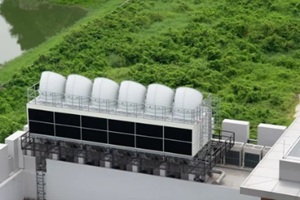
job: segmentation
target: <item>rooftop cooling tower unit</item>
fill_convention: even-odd
[[[116,107],[119,90],[119,85],[115,82],[109,79],[105,78],[96,78],[94,81],[91,96],[91,105],[99,109],[113,109]]]
[[[119,94],[118,99],[118,108],[120,111],[131,112],[141,112],[143,108],[145,99],[146,91],[146,87],[139,83],[131,81],[123,81],[120,86]]]
[[[59,74],[53,72],[47,71],[46,71],[42,73],[39,84],[39,96],[38,100],[41,101],[50,102],[54,103],[57,102],[61,102],[64,96],[66,79],[65,77]]]
[[[201,104],[203,97],[203,95],[198,91],[194,89],[186,87],[180,87],[176,89],[176,93],[175,95],[173,111],[174,113],[174,117],[177,118],[185,120],[193,120],[197,117],[196,114],[198,113],[197,110]]]
[[[73,75],[69,75],[67,79],[65,91],[65,101],[66,105],[79,106],[83,105],[87,105],[89,103],[90,99],[91,92],[92,88],[92,81],[89,79],[80,75],[72,74]]]
[[[173,101],[174,99],[174,91],[170,88],[166,86],[159,84],[152,84],[148,86],[145,104],[145,113],[148,114],[157,116],[161,116],[163,117],[171,113]]]
[[[43,74],[41,88],[43,88],[43,81],[47,83],[46,85],[53,86],[51,90],[61,93],[65,92],[65,98],[63,104],[56,105],[50,104],[43,104],[34,100],[29,100],[27,105],[28,115],[29,133],[37,137],[53,137],[58,140],[70,140],[82,143],[92,143],[99,146],[138,151],[142,152],[183,157],[189,157],[194,156],[208,143],[211,137],[211,109],[206,104],[201,106],[202,98],[203,98],[201,93],[193,89],[185,87],[178,88],[175,95],[174,106],[172,107],[174,92],[171,88],[158,84],[153,84],[149,85],[148,90],[141,84],[131,81],[124,81],[119,85],[113,81],[105,78],[96,78],[93,84],[89,78],[78,75],[69,75],[65,84],[64,77],[54,73],[48,72]],[[152,117],[161,115],[166,117]],[[46,80],[47,75],[52,77]]]

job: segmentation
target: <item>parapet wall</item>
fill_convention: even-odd
[[[0,200],[24,200],[24,198],[36,198],[36,181],[35,162],[35,158],[28,156],[24,156],[21,149],[21,141],[20,137],[27,132],[24,131],[18,131],[5,139],[5,144],[0,144]]]

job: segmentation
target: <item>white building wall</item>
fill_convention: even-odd
[[[281,159],[279,162],[280,169],[279,172],[279,180],[289,181],[296,182],[300,183],[300,162],[299,160],[295,160]]]
[[[21,143],[20,138],[26,131],[18,131],[5,139],[5,144],[0,144],[0,200],[22,200],[26,197],[32,198],[36,198],[36,182],[35,161],[35,157],[28,156],[24,156],[21,147]]]
[[[8,150],[8,146],[5,144],[0,144],[0,165],[1,163],[0,168],[0,183],[4,181],[9,175],[10,171],[9,166],[9,161]]]
[[[19,170],[0,184],[0,200],[23,200],[24,198],[24,189],[23,187],[24,183],[23,174],[23,170]]]
[[[19,169],[15,171],[8,175],[8,171],[9,169],[7,167],[7,175],[6,179],[0,182],[0,200],[23,200],[25,196],[26,197],[31,198],[36,198],[36,181],[35,162],[35,158],[33,157],[28,156],[24,156],[24,163],[25,169]],[[6,164],[2,158],[0,161],[0,171],[4,171],[4,167],[8,164],[7,163]],[[3,145],[6,146],[7,148],[7,145]],[[7,157],[6,160],[8,160]]]
[[[35,157],[28,156],[24,156],[24,164],[25,168],[23,173],[24,185],[24,197],[32,198],[36,198],[37,194],[37,192],[36,187],[37,189],[36,182],[36,172]]]
[[[21,141],[20,137],[26,133],[25,131],[18,131],[16,132],[5,139],[5,144],[7,144],[8,148],[8,154],[11,158],[12,165],[10,171],[10,172],[18,170],[20,168],[24,168],[23,163],[23,157],[21,147]]]
[[[84,199],[95,200],[103,199],[108,200],[122,200],[126,199],[135,200],[151,200],[155,199],[174,200],[182,200],[184,199],[193,200],[206,199],[204,200],[227,199],[252,200],[259,200],[260,198],[241,195],[238,190],[227,188],[220,186],[198,183],[175,179],[156,176],[103,168],[51,160],[47,160],[46,189],[46,199],[49,200],[80,200]]]

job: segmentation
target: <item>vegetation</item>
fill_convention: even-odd
[[[212,1],[208,0],[152,0],[144,1],[132,0],[106,15],[101,14],[101,7],[97,8],[97,14],[81,26],[71,30],[55,43],[49,51],[43,51],[37,56],[19,66],[17,60],[12,64],[4,65],[4,68],[17,66],[18,70],[10,71],[6,77],[13,76],[2,88],[0,94],[0,128],[1,132],[0,139],[6,136],[26,122],[25,108],[26,100],[26,88],[38,81],[42,71],[49,70],[65,75],[76,73],[92,78],[103,76],[119,81],[126,79],[134,80],[146,84],[156,82],[165,84],[174,88],[183,85],[196,88],[203,92],[212,93],[222,99],[221,108],[221,118],[231,118],[250,121],[252,129],[251,137],[256,138],[255,129],[259,123],[269,123],[287,125],[291,122],[300,89],[300,58],[300,20],[299,16],[300,4],[297,0],[268,0],[264,1],[256,0],[243,0],[239,1],[227,0]],[[75,0],[73,4],[88,5],[98,5],[96,1],[91,0],[83,3]],[[54,0],[58,3],[70,3],[70,0]],[[103,1],[107,5],[113,1],[108,1]]]

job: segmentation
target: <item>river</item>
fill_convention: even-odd
[[[0,65],[20,55],[25,51],[37,46],[62,30],[63,29],[73,24],[78,20],[86,15],[87,12],[83,9],[76,7],[63,6],[50,4],[42,0],[0,0]]]

